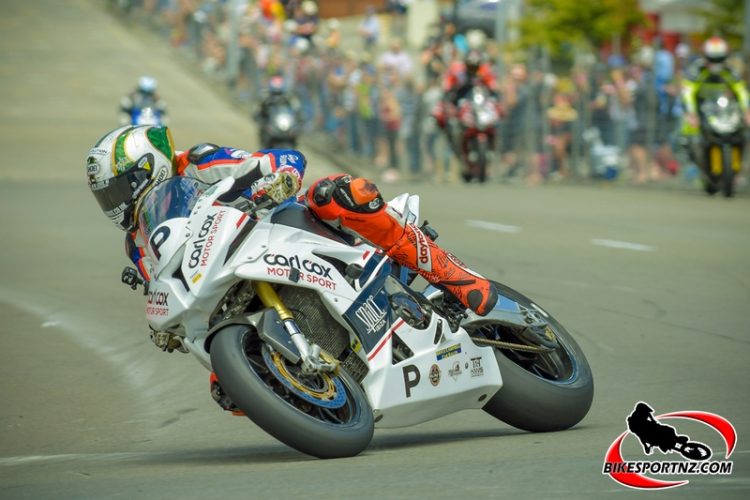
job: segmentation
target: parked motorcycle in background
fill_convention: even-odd
[[[726,198],[734,195],[735,178],[741,169],[743,149],[745,138],[745,129],[741,107],[733,93],[725,91],[718,91],[710,94],[703,99],[699,107],[700,137],[698,163],[702,166],[704,190],[712,196],[720,190]]]
[[[475,85],[467,95],[458,102],[457,109],[458,121],[457,119],[458,130],[453,132],[458,143],[457,147],[463,166],[462,178],[468,183],[475,179],[482,183],[487,180],[487,172],[494,150],[496,132],[500,117],[499,103],[484,86]]]

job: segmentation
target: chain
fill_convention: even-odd
[[[552,349],[541,347],[536,347],[527,345],[487,339],[482,337],[469,337],[475,342],[479,344],[485,344],[497,347],[510,349],[520,351],[538,353],[546,353],[552,351]]]

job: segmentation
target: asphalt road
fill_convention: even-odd
[[[255,132],[246,118],[214,95],[206,83],[191,76],[166,47],[146,44],[88,1],[6,1],[0,21],[0,183],[0,228],[3,234],[0,267],[0,498],[289,498],[597,498],[645,495],[623,487],[601,472],[606,449],[625,429],[625,418],[639,399],[648,402],[658,413],[695,409],[719,414],[733,423],[738,433],[732,476],[692,476],[688,485],[657,495],[678,498],[747,498],[750,491],[750,408],[748,307],[750,303],[750,198],[710,199],[697,192],[562,186],[531,188],[506,186],[382,185],[386,198],[407,190],[422,194],[422,212],[441,233],[441,243],[480,271],[530,295],[568,327],[590,359],[597,387],[591,413],[572,431],[528,435],[479,412],[464,412],[410,428],[377,431],[370,447],[357,458],[323,461],[309,458],[270,438],[246,419],[225,415],[209,398],[206,372],[188,355],[160,353],[148,340],[142,297],[117,283],[124,264],[122,236],[102,215],[86,186],[83,167],[86,151],[103,132],[115,126],[117,101],[143,72],[155,75],[170,105],[171,124],[179,147],[203,140],[254,148]],[[725,449],[719,435],[700,423],[671,420],[681,432],[705,443],[721,458]],[[310,177],[330,173],[323,159],[310,154]],[[622,450],[631,459],[645,458],[631,436]]]

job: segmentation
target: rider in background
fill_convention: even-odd
[[[116,226],[128,233],[126,240],[127,252],[145,279],[149,278],[148,264],[144,262],[146,242],[140,240],[136,225],[138,207],[145,193],[155,184],[175,175],[190,176],[207,183],[215,183],[229,176],[236,179],[233,191],[224,195],[221,200],[228,203],[249,199],[259,204],[269,201],[280,203],[296,195],[301,188],[306,162],[303,154],[295,150],[262,150],[254,153],[208,143],[199,144],[183,152],[176,152],[171,134],[167,127],[145,126],[124,126],[107,133],[90,150],[87,157],[87,173],[89,186],[104,212]],[[438,246],[417,227],[384,201],[376,186],[370,180],[338,174],[317,180],[301,198],[319,218],[334,227],[372,244],[381,249],[396,262],[416,272],[429,282],[445,289],[454,296],[466,307],[481,315],[486,315],[497,302],[497,292],[489,281],[468,268],[454,256]]]
[[[454,104],[458,103],[475,85],[484,85],[494,95],[498,88],[498,84],[492,68],[490,64],[484,60],[483,54],[478,50],[470,50],[465,57],[463,61],[454,61],[448,68],[443,81],[443,89],[448,99]]]
[[[290,108],[295,115],[298,121],[302,122],[301,109],[301,105],[298,99],[292,95],[287,91],[284,78],[280,75],[274,75],[269,80],[268,86],[262,97],[258,110],[255,115],[256,120],[260,123],[259,129],[260,141],[262,145],[267,143],[267,125],[272,109],[277,106],[286,106]]]
[[[120,105],[120,124],[125,125],[131,123],[133,111],[149,107],[153,108],[162,115],[166,114],[166,103],[159,96],[157,90],[158,83],[156,79],[150,76],[141,76],[138,81],[137,87],[127,95],[121,98]]]
[[[449,139],[455,144],[455,137],[458,127],[454,122],[457,118],[457,105],[471,90],[476,85],[484,85],[492,96],[497,94],[498,84],[490,64],[485,61],[481,52],[475,49],[468,52],[463,61],[455,61],[450,64],[443,79],[443,86],[444,98],[433,111],[433,115],[440,127],[449,135]]]
[[[687,69],[682,82],[682,94],[685,110],[683,126],[683,134],[687,136],[697,136],[699,132],[699,125],[698,112],[703,92],[707,90],[727,89],[734,94],[745,116],[746,123],[750,126],[750,99],[744,82],[732,72],[726,63],[729,53],[728,43],[720,37],[714,36],[705,41],[703,48],[703,58],[696,61]]]

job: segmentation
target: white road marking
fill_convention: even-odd
[[[648,252],[656,250],[656,247],[651,246],[642,244],[623,241],[606,239],[592,239],[591,243],[595,245],[600,246],[611,248]]]
[[[100,461],[128,459],[140,456],[151,455],[148,453],[122,452],[118,453],[95,453],[85,454],[86,453],[73,454],[42,455],[20,456],[0,458],[0,467],[21,465],[33,463],[44,463],[66,461]]]
[[[88,320],[84,319],[74,312],[49,305],[41,305],[50,299],[41,295],[26,294],[17,290],[13,290],[0,286],[0,302],[9,304],[42,320],[41,325],[44,328],[56,327],[69,339],[82,348],[90,350],[96,356],[112,366],[122,374],[121,380],[129,385],[133,393],[143,397],[145,402],[147,396],[153,389],[153,383],[150,372],[142,366],[146,363],[139,359],[139,355],[121,347],[115,342],[100,334],[102,328],[107,327],[93,322],[98,320]]]
[[[508,233],[518,233],[523,229],[519,226],[502,224],[478,220],[467,220],[466,222],[468,226],[483,229],[499,232]]]

